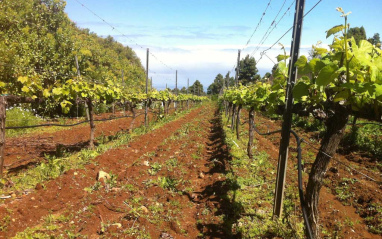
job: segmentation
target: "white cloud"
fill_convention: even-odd
[[[149,61],[149,75],[153,77],[155,87],[164,89],[166,82],[170,88],[175,88],[175,70],[178,70],[178,87],[186,86],[188,77],[191,85],[196,78],[204,84],[205,89],[212,83],[216,75],[220,73],[224,75],[233,68],[236,63],[237,57],[237,52],[243,45],[225,45],[180,45],[172,47],[163,47],[147,46],[159,61],[150,54]],[[260,74],[262,75],[271,70],[278,54],[284,54],[280,46],[276,45],[271,49],[265,52],[268,57],[264,55],[257,65]],[[260,60],[260,53],[272,45],[264,45],[260,46],[254,45],[250,45],[240,54],[243,59],[247,54],[251,54],[258,47],[258,50],[254,56],[256,60]],[[139,47],[135,48],[133,47],[144,66],[146,65],[146,45],[143,49]],[[308,51],[311,49],[311,45],[305,45],[300,47],[300,55],[308,55]],[[290,47],[285,45],[287,54],[289,54]],[[324,45],[320,47],[328,47]],[[273,60],[272,62],[269,58]]]

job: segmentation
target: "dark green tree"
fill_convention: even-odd
[[[204,91],[203,90],[203,85],[199,82],[201,81],[196,80],[189,88],[189,92],[190,94],[199,95],[205,95]]]
[[[207,94],[213,95],[215,94],[219,94],[223,86],[223,83],[225,79],[222,77],[224,76],[219,73],[215,78],[214,82],[207,88]]]
[[[256,73],[258,73],[258,70],[256,66],[256,62],[254,58],[247,55],[244,59],[240,61],[240,66],[239,77],[238,79],[240,84],[246,85],[250,83],[254,83],[255,81],[260,79],[260,76]]]
[[[379,33],[375,33],[372,38],[369,38],[368,41],[374,45],[379,46],[380,49],[381,47],[381,42]]]
[[[354,37],[355,40],[357,44],[358,44],[360,40],[366,40],[366,32],[363,26],[359,27],[350,28],[347,35],[349,38]]]
[[[264,82],[268,81],[269,78],[272,74],[269,72],[265,73],[265,74],[262,78],[261,80]]]
[[[229,86],[234,86],[235,84],[235,79],[234,77],[230,77],[230,72],[228,72],[225,77],[224,79],[225,81],[225,85],[227,88],[227,84],[229,88]]]

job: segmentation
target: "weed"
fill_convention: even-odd
[[[150,169],[148,169],[148,173],[153,176],[154,175],[155,175],[161,170],[162,166],[162,165],[157,162],[153,163],[155,164],[152,164]]]
[[[167,189],[171,191],[175,191],[177,190],[176,187],[178,185],[178,181],[174,178],[170,177],[159,177],[157,180],[158,185],[162,188],[165,189]]]

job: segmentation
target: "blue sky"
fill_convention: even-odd
[[[87,28],[101,36],[111,35],[118,41],[133,48],[145,66],[146,59],[146,48],[150,48],[150,52],[156,56],[150,56],[149,76],[153,78],[154,88],[163,89],[167,83],[172,89],[175,85],[175,70],[178,70],[178,87],[186,86],[188,77],[191,83],[197,79],[204,85],[205,89],[212,83],[216,75],[220,73],[224,75],[234,67],[236,61],[238,49],[242,49],[241,58],[248,54],[255,56],[256,61],[260,59],[260,53],[274,43],[292,26],[294,13],[294,0],[272,0],[260,24],[248,45],[247,44],[270,0],[255,1],[233,0],[98,0],[67,0],[66,13],[79,27]],[[345,12],[351,11],[349,18],[350,27],[364,26],[368,37],[372,37],[374,33],[382,33],[382,26],[379,19],[382,12],[382,0],[323,0],[304,20],[300,54],[306,54],[313,44],[322,41],[323,46],[330,44],[332,39],[326,39],[325,31],[336,25],[344,23],[340,13],[335,11],[335,7],[342,7]],[[270,70],[274,64],[269,58],[263,57],[259,62],[257,66],[261,75]],[[275,61],[276,56],[282,53],[281,47],[277,44],[266,54]],[[279,42],[289,48],[291,40],[291,31]],[[319,1],[306,0],[305,13]],[[84,7],[80,3],[84,5],[113,26],[114,30],[91,12]],[[267,38],[261,41],[268,29],[272,30]],[[271,25],[274,20],[280,23]],[[291,6],[289,11],[285,11]]]

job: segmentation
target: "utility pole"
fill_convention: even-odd
[[[240,54],[241,50],[238,50],[238,54],[237,65],[236,69],[235,82],[236,86],[238,86],[238,81],[240,66]]]
[[[176,71],[176,78],[175,91],[176,95],[178,95],[178,91],[177,84],[178,80],[177,77],[178,73],[177,75],[177,69]]]
[[[149,63],[149,48],[147,48],[147,53],[146,70],[146,95],[148,92],[148,79]],[[146,98],[145,107],[145,127],[149,126],[148,125],[148,115],[147,100]]]
[[[178,80],[177,77],[178,73],[177,75],[177,69],[176,71],[176,80],[175,84],[176,82],[175,87],[175,95],[178,95],[178,91],[177,84]],[[175,110],[176,112],[177,109],[177,101],[174,102]]]
[[[189,79],[188,77],[187,84],[187,96],[189,93]],[[189,108],[189,100],[187,100],[187,111]]]
[[[288,155],[288,150],[290,138],[292,115],[293,98],[292,91],[296,80],[297,74],[297,68],[295,64],[298,58],[301,36],[302,27],[303,23],[303,14],[304,10],[305,0],[297,0],[295,8],[294,23],[291,47],[289,67],[289,74],[287,83],[285,105],[285,110],[283,116],[283,120],[281,138],[280,144],[277,176],[275,194],[273,215],[281,219],[284,192],[287,163]]]
[[[226,84],[226,88],[228,89],[229,85],[230,74],[230,70],[228,73],[228,76]]]
[[[124,88],[128,88],[126,86],[126,82],[124,82],[124,72],[122,68],[121,73],[122,84],[126,87]],[[125,100],[123,100],[123,115],[125,116],[126,115],[125,104]]]

